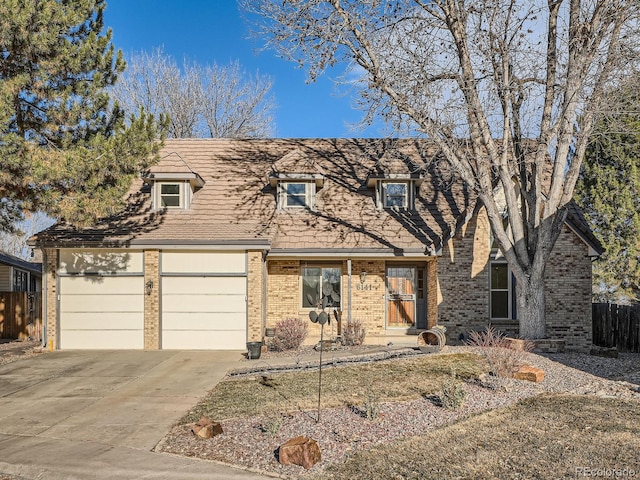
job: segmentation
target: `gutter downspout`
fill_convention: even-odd
[[[48,288],[47,275],[48,272],[46,267],[48,263],[46,250],[42,247],[43,257],[43,269],[41,293],[42,297],[41,304],[42,312],[41,310],[42,324],[42,348],[45,349],[47,345],[47,297]]]
[[[351,285],[352,281],[352,266],[351,259],[348,259],[347,262],[348,284],[348,304],[347,319],[349,325],[352,321],[351,313],[352,315],[352,289]]]
[[[266,262],[268,252],[264,249],[262,259],[262,288],[261,311],[261,320],[262,326],[261,339],[264,345],[265,338],[266,326],[267,314],[266,316],[267,302],[267,274],[268,274]]]

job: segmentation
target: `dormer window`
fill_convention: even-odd
[[[409,184],[406,182],[399,183],[393,182],[381,182],[382,192],[382,203],[385,208],[397,207],[398,208],[408,208],[409,202]]]
[[[143,180],[151,186],[153,208],[157,210],[162,209],[172,210],[189,209],[194,195],[197,191],[204,186],[204,180],[197,174],[193,172],[150,172]]]
[[[279,185],[280,192],[279,197],[279,202],[280,208],[313,208],[313,201],[315,193],[315,183],[309,182],[281,182]]]
[[[368,176],[366,185],[370,188],[375,188],[376,194],[376,204],[379,209],[407,209],[411,210],[415,208],[415,201],[416,193],[423,180],[418,175],[400,174],[389,174],[383,175],[377,174]]]
[[[184,205],[182,192],[184,183],[161,183],[158,185],[160,188],[160,198],[159,205],[164,208],[183,208]]]

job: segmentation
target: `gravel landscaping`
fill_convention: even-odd
[[[319,423],[317,410],[296,410],[285,413],[271,413],[266,415],[225,419],[221,421],[225,434],[206,440],[200,439],[191,434],[189,424],[175,426],[157,447],[157,451],[221,462],[285,478],[298,478],[322,474],[326,469],[373,447],[437,431],[464,418],[470,418],[481,412],[513,405],[524,399],[550,393],[570,394],[610,400],[620,399],[640,403],[640,354],[620,353],[618,358],[606,358],[569,352],[556,354],[526,354],[528,363],[545,370],[545,379],[541,384],[484,376],[464,382],[465,400],[461,408],[453,410],[442,407],[437,395],[422,395],[419,399],[379,403],[379,416],[369,420],[359,406],[349,406],[322,409]],[[279,445],[299,434],[314,438],[321,447],[322,461],[309,470],[294,466],[283,466],[278,463],[276,453]],[[414,351],[387,351],[381,346],[370,346],[338,352],[343,356],[326,355],[326,370],[360,362],[409,362],[421,356]],[[42,354],[43,350],[38,341],[4,341],[0,342],[0,365]],[[313,351],[306,348],[293,354],[268,352],[262,359],[261,368],[288,360],[291,368],[309,369],[313,366],[301,360]],[[256,375],[257,362],[247,361],[235,372],[236,376]],[[441,353],[428,356],[478,352],[473,347],[446,347]],[[354,405],[360,405],[363,398],[354,398]]]
[[[40,340],[34,340],[23,341],[13,340],[8,340],[0,339],[0,366],[19,360],[26,358],[30,358],[39,355],[43,353],[43,349]]]
[[[294,478],[318,473],[330,465],[344,460],[355,452],[366,450],[374,445],[387,443],[432,431],[460,419],[484,411],[514,404],[522,399],[545,393],[565,393],[640,400],[640,354],[620,354],[619,358],[604,358],[574,353],[546,355],[527,354],[529,363],[546,371],[545,380],[539,384],[484,376],[480,380],[464,382],[466,395],[464,406],[457,410],[444,409],[435,395],[409,401],[380,403],[380,416],[374,420],[367,420],[360,409],[348,406],[321,410],[321,421],[317,423],[317,410],[301,411],[221,420],[225,434],[206,440],[200,439],[191,434],[189,425],[177,425],[157,448],[159,451],[234,464],[249,469]],[[314,438],[321,447],[322,461],[309,470],[294,466],[282,466],[277,462],[276,453],[278,446],[298,434]],[[471,347],[448,347],[437,355],[474,351]]]

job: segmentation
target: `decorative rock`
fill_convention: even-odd
[[[289,440],[279,447],[278,455],[280,463],[284,465],[298,465],[308,469],[321,460],[321,453],[317,441],[304,436],[299,436]]]
[[[534,382],[541,382],[544,380],[545,372],[538,368],[530,366],[523,366],[514,374],[514,378],[518,380],[524,380]]]
[[[558,339],[538,339],[532,341],[534,348],[534,352],[536,353],[540,352],[545,353],[560,353],[564,352],[565,348],[565,341]]]
[[[201,418],[198,422],[193,425],[191,431],[197,436],[204,439],[207,439],[223,433],[222,425],[218,422],[214,422],[209,418],[205,416]]]
[[[526,351],[526,345],[525,340],[521,339],[513,338],[509,337],[505,337],[504,339],[507,346],[509,348],[516,351]]]
[[[618,351],[616,347],[603,347],[593,345],[590,351],[590,355],[594,356],[598,356],[608,358],[618,358]]]

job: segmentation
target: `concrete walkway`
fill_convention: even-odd
[[[16,475],[31,479],[143,478],[162,479],[237,479],[265,478],[255,474],[213,463],[155,453],[151,451],[175,422],[224,376],[228,369],[238,366],[242,352],[160,351],[156,352],[124,351],[83,352],[55,352],[0,366],[0,473]]]

